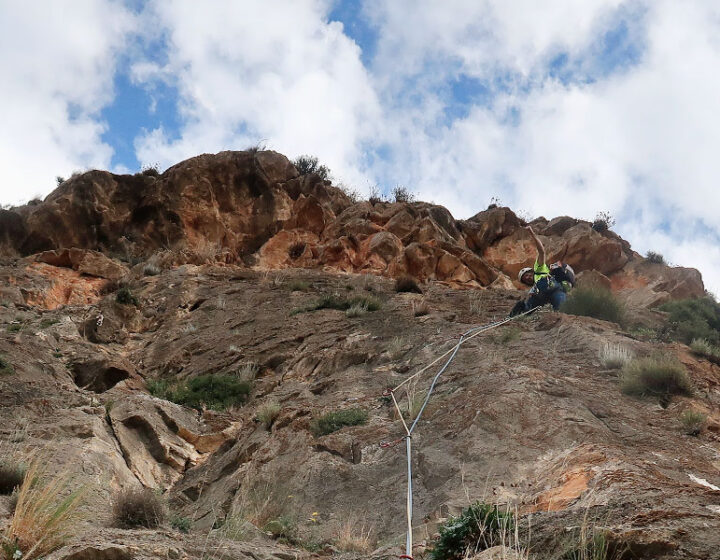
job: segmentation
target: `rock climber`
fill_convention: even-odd
[[[519,281],[526,285],[531,286],[530,295],[527,299],[516,303],[509,316],[513,316],[550,303],[556,311],[566,300],[566,293],[574,283],[574,273],[569,266],[558,263],[553,265],[553,271],[546,263],[546,256],[544,246],[530,225],[525,228],[530,233],[536,245],[538,254],[533,267],[526,267],[520,270],[518,277]]]

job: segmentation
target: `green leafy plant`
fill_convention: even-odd
[[[191,520],[189,518],[176,515],[174,515],[170,520],[171,527],[179,531],[179,532],[187,534],[190,531],[192,524]]]
[[[689,377],[684,366],[674,358],[660,355],[637,358],[630,361],[623,367],[620,377],[620,384],[622,392],[629,395],[646,396],[692,395],[693,389]]]
[[[648,251],[646,258],[647,261],[654,264],[667,264],[662,254],[652,251]]]
[[[297,525],[294,519],[291,516],[283,515],[270,520],[263,525],[263,530],[271,534],[272,537],[278,540],[289,543],[294,543],[297,535]]]
[[[116,525],[120,527],[133,528],[141,527],[150,528],[155,528],[164,523],[167,516],[167,508],[164,499],[150,488],[131,489],[118,492],[113,501],[113,514]]]
[[[315,436],[320,436],[332,433],[346,426],[350,426],[359,425],[367,423],[369,415],[366,410],[358,408],[348,409],[328,413],[314,419],[311,423],[310,427]]]
[[[694,299],[676,300],[663,304],[659,309],[668,313],[668,323],[667,332],[671,338],[689,344],[695,339],[704,339],[714,345],[720,344],[720,305],[708,296]]]
[[[589,287],[579,287],[572,291],[566,302],[565,302],[560,310],[568,314],[582,316],[586,316],[617,323],[623,324],[625,315],[624,308],[620,301],[615,297],[613,293],[606,289],[600,287],[593,286]]]
[[[169,390],[168,399],[178,404],[200,409],[204,405],[208,408],[215,410],[224,410],[232,406],[239,406],[246,402],[251,390],[250,382],[239,379],[235,375],[223,374],[207,374],[195,377]]]
[[[439,529],[439,536],[435,542],[430,555],[431,560],[460,560],[473,555],[478,552],[502,543],[503,536],[513,531],[515,522],[514,517],[511,512],[503,512],[495,505],[480,502],[476,502],[464,510],[459,516],[449,518]]]

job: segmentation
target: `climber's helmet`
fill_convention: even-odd
[[[518,274],[518,279],[520,282],[529,286],[532,286],[534,282],[534,278],[533,269],[529,267],[525,267],[520,270]]]

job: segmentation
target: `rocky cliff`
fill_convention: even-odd
[[[44,201],[0,213],[0,237],[7,255],[0,269],[0,397],[0,457],[22,462],[40,454],[53,471],[71,473],[73,484],[84,486],[83,517],[71,544],[50,556],[57,559],[172,558],[302,559],[313,555],[388,558],[400,552],[404,526],[404,446],[381,446],[402,436],[402,427],[384,393],[450,347],[462,331],[505,315],[521,295],[514,282],[518,270],[534,258],[534,248],[519,218],[508,208],[489,208],[466,220],[455,220],[444,207],[418,202],[357,202],[316,175],[301,176],[284,156],[271,152],[226,152],[192,158],[156,175],[119,176],[97,170],[68,179]],[[419,558],[442,520],[476,499],[506,505],[515,511],[530,558],[561,558],[576,528],[589,524],[602,530],[619,558],[720,558],[720,368],[678,343],[662,343],[603,320],[546,312],[476,338],[464,346],[441,381],[415,436],[416,536]],[[601,283],[621,295],[638,316],[652,322],[665,320],[652,307],[660,302],[705,294],[699,272],[646,261],[611,231],[597,232],[588,222],[562,217],[533,220],[551,259],[570,263],[586,282]],[[686,367],[694,392],[668,399],[630,397],[619,392],[618,372],[599,359],[599,351],[610,344],[640,357],[663,351]],[[192,524],[188,535],[166,524],[155,530],[116,528],[111,506],[121,490],[143,487],[163,491],[173,515]],[[222,409],[178,404],[167,388],[209,375],[227,375],[246,383],[249,391],[244,405]],[[323,413],[364,410],[368,420],[326,434],[315,429]],[[678,419],[685,411],[702,411],[708,426],[699,437],[687,436]],[[410,413],[431,380],[423,375],[401,398]],[[419,279],[423,293],[397,293],[393,279],[405,273]],[[370,533],[368,551],[342,553],[344,537]],[[292,537],[281,544],[265,522],[282,520],[292,527]],[[0,531],[11,522],[12,499],[0,494]],[[367,304],[356,315],[336,308],[355,300]]]

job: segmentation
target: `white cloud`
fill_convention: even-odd
[[[361,62],[359,47],[344,35],[341,24],[326,22],[329,5],[325,2],[308,0],[295,2],[214,2],[212,10],[205,4],[187,0],[157,2],[153,6],[155,15],[168,34],[168,65],[164,68],[154,68],[145,63],[135,67],[135,79],[150,80],[155,75],[174,76],[179,91],[183,125],[176,139],[161,129],[152,130],[137,140],[136,145],[140,160],[170,164],[199,153],[232,148],[241,149],[259,140],[266,140],[270,147],[291,156],[307,153],[320,155],[323,162],[340,175],[361,180],[362,143],[372,138],[379,115],[379,108],[366,71]]]
[[[0,166],[5,170],[0,195],[2,203],[14,203],[47,193],[55,188],[55,175],[67,176],[74,170],[86,167],[109,167],[113,149],[101,141],[104,124],[99,120],[99,112],[112,98],[112,83],[116,57],[126,33],[132,26],[132,18],[119,3],[106,0],[73,0],[73,2],[0,2],[0,73],[3,77],[0,87],[0,104],[3,108],[2,129],[0,136]]]

